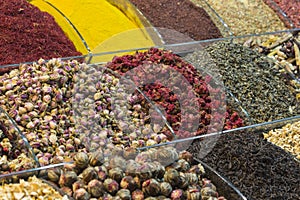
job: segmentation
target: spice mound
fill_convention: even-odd
[[[296,158],[300,160],[300,121],[290,124],[288,124],[281,128],[272,130],[267,133],[264,133],[264,138],[268,140],[270,142],[280,147],[296,156]]]
[[[28,178],[28,181],[23,180],[23,179],[18,182],[20,183],[14,183],[1,185],[0,188],[0,192],[1,196],[0,199],[5,200],[14,200],[29,199],[27,200],[33,199],[37,199],[58,200],[68,200],[68,199],[67,195],[63,196],[57,191],[52,187],[45,183],[40,179],[36,178],[38,177],[33,176]]]
[[[42,58],[47,59],[60,57],[77,56],[82,54],[77,51],[73,43],[65,34],[50,14],[43,12],[25,0],[2,0],[0,6],[0,65],[20,63],[23,62],[31,62]]]
[[[206,60],[200,59],[208,53],[212,60],[217,66],[224,82],[224,86],[231,91],[234,96],[239,100],[243,108],[248,112],[254,123],[260,123],[293,116],[299,114],[299,104],[296,99],[295,94],[289,85],[286,84],[286,81],[274,67],[275,64],[273,59],[266,58],[265,56],[251,49],[238,44],[226,42],[219,42],[206,47],[201,51],[195,52],[186,56],[186,60],[200,65]]]

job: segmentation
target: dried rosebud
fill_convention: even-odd
[[[90,198],[90,194],[83,188],[81,188],[79,189],[74,192],[74,196],[75,200],[89,200]]]
[[[115,195],[118,190],[119,190],[119,186],[118,182],[110,178],[109,178],[105,179],[105,180],[103,184],[106,191],[113,195]]]
[[[189,190],[188,188],[186,192],[187,196],[187,199],[190,200],[201,200],[201,194],[198,188],[189,188]]]
[[[113,179],[117,181],[118,182],[120,182],[124,176],[125,175],[122,169],[118,167],[117,167],[110,169],[108,172],[108,176]]]
[[[137,175],[137,169],[142,165],[138,163],[134,160],[128,160],[126,163],[126,165],[125,174],[129,176],[133,176],[133,177]]]
[[[60,177],[59,181],[59,185],[62,187],[63,186],[72,187],[72,184],[76,181],[77,181],[78,178],[76,173],[73,171],[65,171],[67,172],[63,172]]]
[[[74,157],[74,161],[76,166],[77,167],[81,169],[83,169],[87,167],[89,163],[89,159],[87,154],[83,152],[81,152],[77,153]]]
[[[98,175],[98,179],[102,181],[104,181],[107,177],[108,172],[105,166],[101,165],[103,166],[98,166],[94,167],[94,168]]]
[[[122,156],[115,156],[111,158],[109,162],[109,168],[119,167],[124,170],[124,169],[127,167],[123,164],[127,162],[126,161]],[[112,154],[115,155],[117,154]]]
[[[132,192],[132,200],[144,200],[144,193],[140,190],[136,190]]]
[[[186,189],[189,185],[189,183],[187,177],[186,178],[185,173],[181,172],[179,172],[180,179],[180,183],[179,188],[184,189]]]
[[[205,170],[203,166],[200,164],[196,165],[191,166],[191,167],[188,171],[188,172],[195,173],[198,175],[202,175],[205,174]]]
[[[89,154],[89,164],[92,166],[99,166],[103,164],[104,160],[104,156],[102,150],[98,150]]]
[[[136,182],[132,176],[127,176],[123,177],[120,183],[120,186],[121,188],[130,190],[132,192],[136,189],[137,189],[138,186]]]
[[[142,164],[142,165],[138,167],[136,171],[137,175],[141,180],[142,181],[149,179],[152,177],[152,172],[153,168],[152,170],[151,165],[148,164],[150,163],[146,163]]]
[[[161,163],[161,164],[165,166],[170,165],[170,164],[176,162],[174,161],[178,160],[178,154],[175,148],[171,147],[163,147],[165,148],[160,148],[157,152],[156,156],[156,160]]]
[[[87,168],[81,173],[82,179],[85,183],[87,183],[94,179],[98,179],[98,175],[96,171],[93,167],[89,167]]]
[[[160,194],[160,183],[156,180],[152,178],[153,179],[149,179],[143,182],[142,186],[142,190],[146,195],[151,196],[156,196]]]
[[[121,189],[117,192],[116,196],[120,197],[121,199],[122,200],[131,200],[131,195],[129,190],[127,189]]]
[[[135,159],[136,155],[137,155],[137,151],[136,148],[132,147],[127,147],[129,148],[125,148],[123,153],[123,157],[127,160],[131,159]]]
[[[190,185],[198,184],[199,182],[199,180],[197,174],[193,173],[185,173],[185,176]]]
[[[102,183],[102,182],[99,181],[95,179],[91,180],[88,184],[88,191],[91,195],[93,197],[97,197],[97,198],[102,196],[104,193],[104,187]]]
[[[184,191],[180,189],[175,189],[177,190],[173,190],[171,194],[171,199],[174,200],[186,200],[185,196]]]
[[[165,196],[169,196],[171,193],[173,189],[172,188],[171,184],[167,182],[161,182],[160,184],[160,188],[161,194]]]
[[[180,183],[181,179],[179,173],[176,169],[170,168],[168,168],[165,173],[164,176],[164,181],[169,182],[172,186],[173,187],[178,187]]]
[[[62,169],[56,168],[52,168],[54,169],[49,169],[47,175],[49,180],[55,183],[56,183],[58,182],[62,171],[60,170]]]
[[[206,187],[210,188],[215,191],[216,191],[216,187],[213,183],[209,182],[205,182],[202,187]]]
[[[66,186],[60,188],[60,190],[64,193],[71,197],[73,193],[72,189],[68,187],[64,187]]]
[[[209,196],[214,197],[218,197],[218,193],[216,191],[209,187],[204,187],[201,189],[201,193],[202,197],[206,196],[207,197],[211,197]]]
[[[74,192],[79,189],[82,188],[84,188],[85,185],[83,181],[81,179],[79,180],[78,180],[72,184],[72,188],[73,192]]]
[[[193,161],[193,156],[190,152],[185,150],[186,151],[181,151],[179,154],[179,159],[184,159],[185,160],[191,165]]]

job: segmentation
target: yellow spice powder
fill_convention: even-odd
[[[43,11],[47,11],[51,14],[73,42],[78,50],[84,54],[88,52],[80,38],[71,26],[62,15],[61,13],[73,24],[86,42],[90,50],[94,53],[142,47],[154,45],[147,32],[140,30],[141,22],[137,21],[137,19],[133,20],[129,17],[117,7],[105,0],[66,0],[62,1],[58,0],[32,0],[31,3]],[[117,36],[122,33],[125,33],[123,37]],[[122,40],[118,39],[113,38],[122,38]],[[128,14],[128,16],[132,15],[132,13]],[[61,12],[60,14],[57,10]]]

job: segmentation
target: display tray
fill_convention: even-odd
[[[33,177],[37,177],[41,182],[46,184],[51,187],[55,191],[59,193],[65,200],[68,199],[73,200],[75,199],[72,193],[68,193],[69,189],[66,187],[61,187],[56,183],[48,179],[48,172],[51,170],[61,170],[63,171],[71,169],[68,167],[64,167],[64,166],[72,165],[73,161],[72,162],[56,164],[57,165],[50,165],[42,167],[30,169],[31,170],[23,170],[25,171],[9,174],[11,175],[0,176],[0,180],[5,184],[19,183],[21,179],[22,180],[27,180]],[[216,186],[218,195],[219,197],[223,196],[227,199],[238,200],[246,200],[247,198],[226,178],[221,175],[208,164],[202,161],[195,158],[190,165],[196,166],[195,165],[201,164],[206,173],[201,177],[209,180]],[[11,195],[14,195],[14,192],[11,192]],[[143,151],[147,153],[147,150]],[[71,189],[72,191],[72,186]]]
[[[299,187],[300,179],[299,175],[300,169],[300,163],[296,156],[269,142],[264,138],[263,134],[269,131],[300,120],[300,116],[294,117],[256,125],[244,127],[234,130],[225,131],[210,137],[201,138],[204,140],[195,139],[189,149],[195,157],[200,159],[207,163],[211,166],[223,176],[227,178],[236,187],[249,199],[295,199],[299,198]],[[213,142],[209,152],[206,152],[207,146],[205,142],[206,139]]]

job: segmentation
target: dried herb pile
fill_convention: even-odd
[[[269,32],[281,30],[285,29],[285,26],[278,16],[269,6],[265,4],[263,0],[244,0],[246,1],[230,0],[224,1],[206,0],[210,5],[220,16],[229,27],[232,32],[236,35],[244,35],[248,34]]]
[[[74,164],[67,165],[63,168],[57,168],[48,170],[47,179],[53,182],[63,191],[68,195],[76,200],[86,200],[95,198],[106,199],[116,199],[149,200],[153,199],[176,200],[209,200],[225,200],[225,198],[217,193],[218,189],[208,177],[204,168],[201,164],[194,163],[191,153],[185,152],[177,153],[176,149],[169,147],[158,148],[136,154],[127,154],[123,151],[108,160],[103,158],[102,152],[98,150],[97,154],[88,154],[81,152],[76,154],[74,158]],[[167,163],[170,159],[171,163]]]
[[[63,196],[61,195],[51,186],[34,176],[28,179],[28,181],[24,180],[20,180],[19,183],[5,184],[0,186],[1,199],[6,199],[15,200],[22,199],[51,199],[62,200],[66,200],[70,199],[66,196],[68,195]]]
[[[20,63],[23,62],[29,62],[37,60],[41,58],[48,59],[52,58],[73,56],[82,55],[76,49],[72,42],[68,38],[63,31],[55,21],[53,17],[47,13],[40,10],[25,0],[2,0],[0,6],[0,65]]]
[[[300,129],[300,120],[299,122],[295,122],[291,124],[290,123],[286,125],[281,128],[275,129],[263,134],[265,139],[266,139],[270,142],[280,147],[294,155],[298,159],[300,160],[300,137],[299,133]]]
[[[280,75],[279,71],[274,69],[274,61],[267,58],[261,54],[251,49],[238,44],[223,42],[219,42],[206,47],[203,51],[195,52],[185,57],[186,60],[192,63],[197,63],[201,64],[205,63],[202,56],[208,54],[217,66],[221,75],[222,75],[225,87],[227,87],[241,103],[242,107],[248,112],[254,123],[259,123],[292,116],[297,115],[299,111],[298,107],[299,105],[293,92],[290,87]]]
[[[198,70],[190,64],[186,62],[180,57],[168,50],[161,50],[154,48],[152,48],[145,52],[138,52],[133,55],[128,55],[116,57],[105,66],[123,75],[130,70],[137,68],[143,69],[146,65],[166,65],[183,75],[188,82],[193,87],[193,91],[196,96],[197,102],[200,106],[199,114],[201,112],[199,126],[196,135],[202,134],[207,132],[207,127],[211,121],[212,117],[222,120],[222,113],[226,118],[224,124],[224,129],[229,129],[243,126],[243,120],[240,118],[238,113],[233,110],[229,110],[219,113],[215,113],[215,116],[212,116],[211,109],[211,99],[214,92],[219,93],[222,88],[212,87],[208,90],[209,80],[213,78],[208,76],[203,77],[199,70]],[[180,120],[185,121],[180,112],[180,106],[184,106],[190,109],[194,109],[194,107],[190,105],[179,105],[177,96],[170,89],[165,87],[160,80],[156,80],[149,76],[142,77],[142,79],[137,79],[136,75],[132,77],[136,82],[136,85],[140,85],[139,81],[147,79],[155,80],[154,84],[149,84],[145,86],[141,84],[142,91],[154,102],[162,106],[166,112],[166,117],[175,132],[180,128]],[[139,101],[142,101],[141,105],[145,105],[145,100],[140,94]],[[221,101],[225,99],[221,96],[215,103],[221,105]],[[171,82],[176,82],[175,76]],[[156,78],[159,79],[159,73],[157,73]],[[181,83],[177,84],[181,86]]]
[[[265,140],[262,133],[249,130],[225,134],[221,135],[213,149],[203,160],[225,177],[239,189],[249,200],[263,200],[268,199],[272,200],[279,199],[287,199],[291,200],[299,198],[300,190],[299,186],[300,182],[300,165],[291,154]],[[189,150],[197,158],[201,144],[195,141]]]
[[[177,31],[184,34],[190,38],[196,40],[201,40],[205,39],[218,38],[222,37],[220,32],[204,9],[197,6],[188,0],[178,0],[174,1],[162,0],[145,1],[141,0],[130,0],[144,15],[150,22],[154,27],[164,28]],[[161,33],[165,42],[169,43],[173,43],[175,41],[179,42],[178,38],[174,38],[171,33],[162,29]]]

